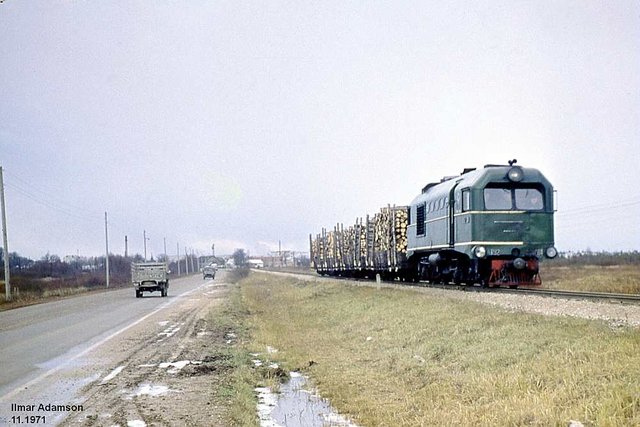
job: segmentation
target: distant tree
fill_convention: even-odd
[[[303,256],[300,257],[295,259],[295,265],[299,267],[310,267],[310,260],[308,256],[303,255]]]
[[[9,265],[12,271],[21,271],[26,270],[33,266],[34,261],[26,257],[22,257],[16,252],[9,252]],[[0,277],[4,278],[4,255],[3,248],[0,248]]]
[[[238,267],[242,267],[246,265],[247,259],[244,249],[236,249],[233,254],[232,257],[236,266]]]
[[[9,252],[9,264],[12,270],[22,270],[27,268],[33,264],[33,260],[25,257],[20,256],[17,252]]]
[[[130,260],[120,255],[116,255],[110,254],[109,258],[110,262],[110,272],[111,276],[117,278],[118,280],[125,281],[130,278],[131,264]]]
[[[624,265],[636,265],[640,264],[640,251],[614,252],[609,252],[605,251],[597,252],[588,249],[584,251],[563,253],[555,259],[544,261],[551,264],[561,266],[569,266],[594,265],[601,266]]]

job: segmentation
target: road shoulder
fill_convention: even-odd
[[[224,425],[224,409],[216,389],[224,372],[224,352],[219,351],[227,344],[224,332],[218,330],[209,320],[209,313],[221,304],[228,292],[228,286],[223,283],[212,282],[201,290],[188,295],[179,303],[157,313],[108,342],[87,356],[91,369],[100,371],[100,376],[81,390],[82,411],[71,412],[61,425],[68,426],[121,425],[168,425]]]

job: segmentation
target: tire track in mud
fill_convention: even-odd
[[[202,291],[186,296],[183,301],[158,313],[132,329],[129,333],[104,345],[92,356],[104,364],[106,373],[82,390],[85,411],[81,414],[72,414],[60,425],[67,426],[126,426],[130,425],[165,426],[185,425],[189,426],[222,425],[220,408],[216,404],[213,393],[218,372],[207,367],[212,345],[217,339],[224,343],[223,335],[209,329],[206,318],[209,311],[226,296],[227,286],[223,283],[213,283],[204,287]]]

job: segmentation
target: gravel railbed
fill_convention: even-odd
[[[442,289],[427,289],[435,294],[441,291],[443,296],[459,299],[470,300],[501,307],[511,312],[524,312],[555,316],[568,316],[589,319],[594,319],[606,321],[613,327],[630,326],[636,328],[640,327],[640,305],[626,304],[611,302],[599,302],[575,299],[567,299],[559,297],[552,297],[532,295],[522,295],[495,293],[450,291]]]
[[[448,298],[473,301],[500,307],[511,312],[522,312],[553,316],[565,316],[606,321],[613,328],[626,327],[640,328],[640,305],[614,302],[601,302],[532,295],[525,295],[479,292],[467,292],[435,288],[410,287],[417,291]],[[355,281],[348,281],[351,285],[364,286],[375,286],[407,289],[407,287],[399,284]],[[310,275],[271,272],[269,273],[291,276],[304,280],[326,280],[319,277]]]

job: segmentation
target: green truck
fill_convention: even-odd
[[[160,292],[162,297],[166,297],[168,292],[169,284],[167,263],[159,262],[146,262],[142,263],[131,263],[131,273],[132,283],[135,289],[136,298],[140,298],[143,296],[143,292]]]

